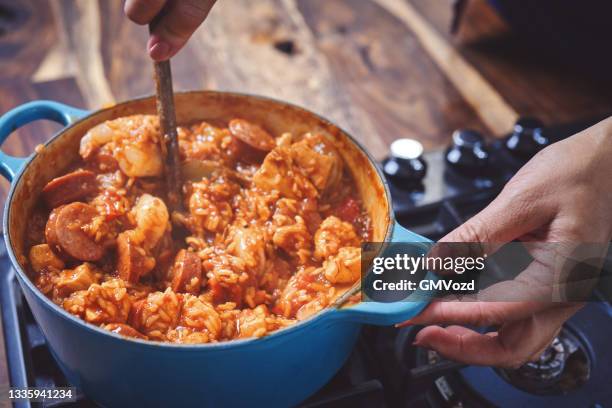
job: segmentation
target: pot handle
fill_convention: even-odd
[[[409,319],[417,315],[428,305],[431,294],[424,291],[418,291],[404,300],[386,303],[370,301],[364,301],[352,306],[346,307],[338,310],[337,316],[345,320],[357,321],[361,323],[380,325],[391,325],[399,323]],[[433,242],[430,240],[404,228],[399,223],[395,222],[393,232],[391,238],[391,242],[396,243],[409,243],[415,245],[417,249],[426,253]],[[435,279],[435,275],[428,271],[427,279]]]
[[[66,126],[89,114],[90,112],[52,101],[43,100],[26,103],[16,107],[6,113],[0,117],[0,145],[9,137],[12,132],[25,125],[36,120],[45,119],[54,121]],[[0,150],[0,172],[7,180],[12,181],[25,162],[26,158],[11,156]]]

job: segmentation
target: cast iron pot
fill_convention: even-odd
[[[362,324],[390,325],[407,319],[419,313],[427,303],[421,300],[390,303],[362,302],[350,307],[327,309],[308,319],[259,339],[249,339],[201,345],[181,345],[128,339],[85,322],[57,306],[38,290],[25,273],[27,260],[24,236],[30,214],[42,188],[49,180],[61,174],[77,158],[79,142],[86,131],[100,122],[131,114],[155,114],[155,99],[149,97],[128,101],[93,113],[50,101],[35,101],[17,107],[0,118],[0,144],[14,130],[34,120],[50,119],[66,126],[29,158],[15,158],[0,151],[0,171],[12,184],[5,207],[3,225],[8,251],[22,290],[35,318],[46,338],[51,352],[69,381],[98,403],[106,407],[139,406],[291,406],[303,401],[330,380],[350,354]],[[240,117],[262,124],[275,136],[287,131],[297,134],[315,130],[335,140],[345,161],[352,173],[373,225],[373,242],[412,242],[417,253],[425,252],[428,240],[401,227],[394,221],[388,188],[381,173],[365,150],[350,136],[326,120],[299,107],[266,98],[230,93],[200,91],[175,94],[178,124],[206,120],[225,120]]]

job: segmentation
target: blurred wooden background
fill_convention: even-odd
[[[214,89],[256,93],[291,101],[324,115],[352,133],[380,159],[385,156],[389,142],[399,137],[419,138],[429,150],[446,146],[454,129],[468,126],[496,137],[506,133],[518,115],[534,115],[548,123],[563,122],[612,112],[612,89],[589,74],[588,66],[579,72],[542,54],[526,50],[484,0],[470,1],[460,31],[454,36],[450,36],[451,0],[220,0],[204,25],[172,63],[176,90]],[[147,30],[128,21],[122,14],[122,0],[0,0],[0,114],[21,103],[37,99],[51,99],[91,109],[153,92],[152,69],[145,51]],[[2,148],[10,154],[25,155],[59,128],[46,122],[29,125],[10,137]],[[7,385],[6,371],[0,368],[0,384]],[[3,181],[1,186],[3,199],[7,183]],[[0,347],[0,363],[4,347]]]
[[[262,94],[294,102],[330,118],[361,140],[379,158],[384,157],[389,142],[399,137],[416,137],[428,148],[446,146],[453,128],[472,127],[497,136],[507,132],[517,115],[535,115],[548,122],[564,121],[612,111],[612,95],[595,81],[535,54],[526,54],[515,44],[505,25],[483,0],[471,1],[459,34],[450,36],[451,0],[221,0],[186,48],[172,61],[176,89],[217,89]],[[152,92],[151,65],[145,52],[146,28],[134,25],[122,15],[122,1],[92,0],[0,0],[0,113],[29,100],[48,98],[91,109]],[[35,144],[45,140],[57,126],[36,123],[6,142],[5,150],[16,155],[30,152]]]

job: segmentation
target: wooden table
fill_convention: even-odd
[[[518,115],[533,115],[549,123],[569,121],[612,112],[612,88],[589,74],[587,66],[581,73],[534,53],[530,53],[483,0],[470,2],[458,35],[448,34],[451,16],[450,0],[221,0],[203,27],[196,32],[186,48],[172,60],[176,90],[215,89],[262,94],[300,104],[333,120],[363,142],[378,159],[385,156],[389,143],[400,136],[420,139],[428,150],[447,146],[452,130],[461,127],[474,128],[494,137],[506,133]],[[147,29],[130,23],[122,14],[122,2],[117,0],[0,0],[0,113],[29,100],[50,99],[92,109],[153,92],[152,68],[145,51]],[[10,154],[25,155],[59,128],[47,121],[30,125],[12,135],[2,148]],[[3,352],[0,346],[0,401],[8,382]],[[8,184],[3,181],[2,195]]]

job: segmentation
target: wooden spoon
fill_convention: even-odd
[[[174,104],[170,60],[154,63],[154,74],[156,85],[156,92],[157,98],[156,103],[161,129],[163,135],[162,146],[162,150],[165,157],[165,170],[167,178],[168,199],[171,210],[181,211],[183,202],[181,193],[182,183],[179,150],[178,134],[176,128],[176,120]]]

